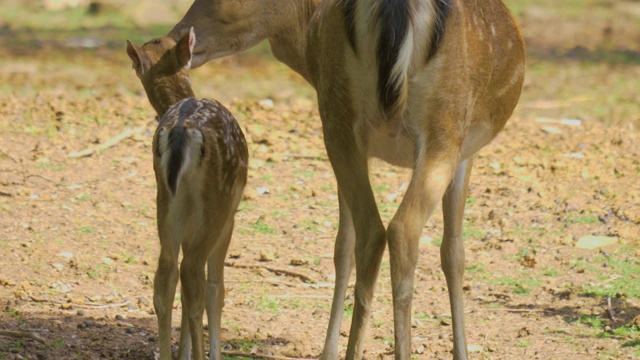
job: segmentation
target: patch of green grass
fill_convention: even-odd
[[[624,342],[622,345],[622,347],[636,347],[640,348],[640,338],[636,338],[636,339]]]
[[[18,351],[24,350],[25,346],[25,341],[24,339],[20,339],[15,341],[7,343],[3,345],[2,346],[3,349],[10,352],[14,351]]]
[[[601,283],[597,284],[593,284],[583,285],[583,295],[588,296],[604,297],[618,293],[631,297],[640,297],[640,281],[637,280],[640,275],[640,260],[633,255],[631,247],[626,247],[620,249],[617,253],[613,254],[609,257],[600,257],[594,260],[598,263],[606,264],[609,271],[603,272],[601,267],[591,266],[585,268],[597,274]]]
[[[470,226],[467,226],[463,228],[463,238],[466,239],[480,239],[485,238],[488,232],[485,230],[478,229]]]
[[[612,330],[613,331],[613,335],[623,337],[640,336],[640,328],[636,325],[628,326],[630,325],[624,325]],[[636,340],[640,341],[640,337]]]
[[[313,177],[315,174],[315,172],[314,171],[306,170],[298,170],[293,172],[295,173],[293,174],[304,177],[309,178]]]
[[[578,319],[577,321],[584,324],[588,325],[595,329],[599,330],[603,328],[604,322],[600,317],[596,316],[581,315]]]
[[[249,224],[250,229],[242,229],[241,232],[247,234],[245,233],[252,234],[259,234],[266,235],[273,234],[276,232],[274,227],[260,220],[257,221]]]
[[[354,308],[352,303],[345,303],[343,312],[343,316],[348,319],[351,319],[353,315]]]
[[[437,247],[441,247],[443,240],[442,236],[437,236],[439,237],[433,238],[430,243]]]
[[[378,185],[375,185],[373,188],[374,193],[381,193],[389,191],[389,185],[387,184],[382,184]]]
[[[96,232],[96,229],[90,226],[85,226],[79,229],[80,232],[86,234],[91,234]]]
[[[559,271],[556,269],[551,267],[545,266],[546,267],[542,267],[543,274],[546,276],[553,277],[555,277],[559,275]]]
[[[63,339],[57,339],[45,346],[46,349],[54,349],[62,347],[64,347],[66,344]]]
[[[258,346],[262,343],[260,341],[254,340],[243,339],[239,340],[235,340],[231,342],[230,343],[241,351],[244,352],[249,352],[254,346]]]
[[[56,171],[61,171],[66,169],[66,164],[60,163],[52,163],[47,162],[43,163],[40,163],[37,167],[39,168],[37,169],[42,169]]]
[[[470,274],[475,278],[482,279],[487,279],[489,275],[489,273],[483,264],[475,264],[468,267],[467,267],[466,271]]]
[[[518,259],[522,259],[527,255],[532,253],[535,254],[537,250],[533,249],[527,248],[522,248],[517,252],[516,257]]]
[[[530,288],[539,286],[542,282],[535,278],[525,272],[523,272],[521,277],[506,276],[492,280],[490,283],[497,285],[499,285],[511,287],[511,289],[515,294],[522,295],[526,295],[530,293]]]
[[[272,296],[262,296],[257,303],[257,311],[265,313],[280,314],[282,305],[279,299]]]
[[[532,341],[528,340],[521,340],[516,343],[516,346],[526,348],[524,347],[528,347],[532,345]]]
[[[567,222],[575,223],[580,224],[591,224],[598,223],[599,221],[597,216],[593,215],[578,215],[576,216],[571,216],[567,218]]]

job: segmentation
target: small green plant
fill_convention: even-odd
[[[270,296],[264,296],[260,298],[257,304],[257,308],[259,312],[263,312],[264,313],[268,312],[274,314],[279,314],[281,311],[281,304],[280,300],[274,297]]]
[[[431,241],[431,242],[434,246],[439,247],[441,247],[443,240],[444,239],[440,236],[436,238],[433,238]]]
[[[567,221],[570,222],[580,224],[591,224],[598,223],[599,221],[597,216],[591,215],[579,215],[577,216],[573,216],[568,218]]]
[[[85,226],[81,228],[80,227],[80,232],[86,234],[91,234],[96,232],[96,229],[90,226]]]
[[[351,303],[347,303],[344,305],[344,309],[343,314],[347,319],[351,319],[353,315],[353,304]]]
[[[251,223],[250,226],[253,231],[259,234],[266,235],[275,233],[275,228],[272,226],[260,220],[259,220],[254,223]]]
[[[554,277],[558,276],[559,275],[559,271],[557,269],[545,266],[545,267],[542,268],[543,273],[545,276]]]
[[[375,320],[374,320],[372,324],[374,326],[372,327],[378,328],[382,327],[384,325],[384,321],[382,320],[377,319]]]
[[[45,346],[45,348],[50,349],[54,349],[62,347],[66,346],[65,345],[65,343],[63,339],[57,339]]]
[[[293,174],[298,175],[304,177],[310,178],[314,176],[315,172],[314,171],[304,170],[298,170],[293,172],[295,173]]]
[[[229,343],[234,347],[238,348],[240,351],[247,352],[251,351],[251,349],[255,346],[261,345],[259,341],[253,340],[242,339],[240,340],[235,340]]]
[[[3,347],[8,351],[19,351],[24,350],[25,346],[25,340],[23,339],[19,339],[19,340],[5,344]]]
[[[524,347],[528,347],[532,345],[532,341],[528,340],[521,340],[516,343],[516,346],[526,348]]]

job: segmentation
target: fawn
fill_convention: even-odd
[[[192,28],[177,42],[169,38],[154,39],[139,47],[127,41],[127,52],[150,100],[160,120],[153,138],[153,161],[157,184],[157,220],[161,249],[154,281],[154,307],[157,314],[159,329],[160,359],[171,359],[171,331],[172,307],[179,275],[182,283],[182,319],[178,358],[183,359],[190,358],[193,349],[193,359],[205,359],[202,318],[206,306],[210,335],[210,359],[221,359],[221,351],[219,338],[221,313],[224,302],[224,263],[234,224],[234,218],[247,178],[248,150],[244,136],[236,120],[228,110],[215,100],[195,98],[188,75],[195,38],[194,32]],[[178,257],[181,246],[184,254],[178,271]],[[205,263],[208,267],[205,278]]]

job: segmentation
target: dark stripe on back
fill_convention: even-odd
[[[356,40],[355,19],[355,15],[357,0],[344,0],[344,15],[345,27],[347,32],[347,36],[350,44],[354,52],[356,52]]]
[[[445,27],[447,18],[452,6],[451,0],[435,0],[435,20],[433,36],[431,40],[431,47],[428,56],[427,60],[431,58],[435,55],[444,36],[445,32]]]
[[[384,0],[380,2],[378,18],[380,29],[377,51],[378,65],[378,93],[380,102],[384,111],[388,114],[390,114],[400,95],[400,90],[394,87],[394,82],[390,79],[392,70],[398,59],[400,50],[406,36],[407,30],[410,20],[410,0]]]
[[[171,193],[175,195],[177,187],[178,176],[183,163],[184,162],[186,146],[190,139],[189,133],[184,126],[186,119],[197,109],[197,103],[195,99],[190,98],[180,103],[178,111],[179,117],[178,121],[170,131],[168,135],[168,146],[170,152],[167,171],[167,182]]]

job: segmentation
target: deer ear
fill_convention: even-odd
[[[132,44],[128,39],[127,41],[127,46],[126,50],[128,55],[132,61],[133,67],[136,71],[137,75],[140,76],[147,70],[149,69],[150,65],[150,60],[145,52],[140,49],[137,45]]]
[[[182,36],[182,37],[178,42],[176,46],[176,53],[178,62],[180,65],[189,69],[191,65],[191,61],[192,57],[193,49],[195,45],[195,36],[194,29],[195,28],[191,27],[188,33]]]

